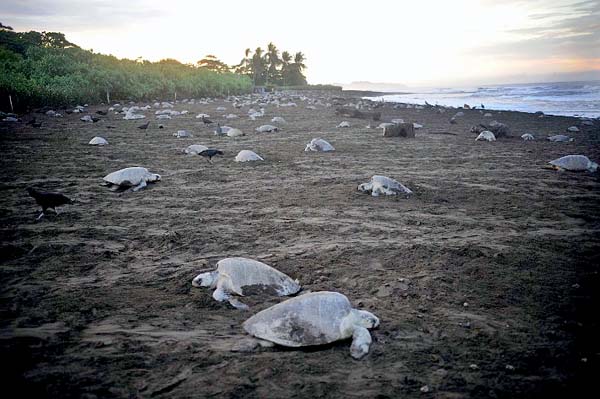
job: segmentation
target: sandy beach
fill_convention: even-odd
[[[455,125],[448,121],[458,110],[381,107],[381,122],[399,118],[424,125],[413,138],[383,138],[380,129],[364,127],[370,121],[337,116],[332,106],[307,109],[308,102],[294,99],[298,107],[266,107],[265,116],[254,121],[222,99],[206,105],[177,103],[173,109],[190,113],[159,122],[149,110],[145,120],[130,121],[110,112],[97,123],[80,122],[81,113],[54,119],[43,114],[22,115],[23,122],[36,115],[43,128],[0,122],[0,207],[2,314],[0,321],[0,353],[6,366],[5,381],[20,391],[19,396],[75,398],[172,398],[176,397],[247,398],[384,398],[415,397],[460,398],[577,397],[596,374],[599,362],[598,292],[600,256],[600,174],[544,170],[547,162],[567,154],[582,154],[600,162],[600,120],[587,127],[578,118],[466,109]],[[358,362],[350,357],[348,341],[302,350],[249,347],[241,323],[258,311],[280,302],[282,298],[245,297],[249,312],[213,300],[210,290],[192,287],[191,281],[199,272],[232,255],[258,259],[299,280],[305,290],[343,292],[356,307],[375,313],[381,320],[368,355]],[[163,179],[136,193],[116,193],[101,185],[103,175],[128,166],[144,166]],[[374,174],[396,178],[415,193],[410,197],[371,197],[356,190]],[[77,202],[36,222],[39,209],[24,189],[30,186],[63,193]],[[493,120],[508,124],[513,136],[489,143],[476,141],[469,127]],[[202,111],[223,124],[239,128],[247,134],[238,138],[218,137],[195,116]],[[193,143],[224,150],[225,155],[209,162],[200,156],[187,156],[181,151]],[[324,138],[337,149],[332,153],[303,152],[312,138]],[[255,129],[276,115],[287,119],[280,132],[258,134]],[[247,165],[232,160],[242,149],[252,150],[266,160]],[[555,144],[544,138],[554,134],[568,134],[575,141]],[[86,144],[93,136],[104,136],[111,145],[96,148]],[[172,136],[180,128],[192,131],[192,139]],[[519,136],[531,132],[537,139],[526,143]],[[151,127],[143,132],[135,127],[149,119]],[[89,106],[89,115],[109,106]],[[352,125],[346,129],[335,128],[344,119]],[[227,113],[239,114],[239,119],[224,120]],[[357,102],[354,92],[343,102]],[[575,124],[581,131],[566,133]]]

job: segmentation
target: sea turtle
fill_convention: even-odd
[[[115,186],[115,189],[124,188],[131,188],[134,192],[146,187],[148,182],[155,182],[161,180],[161,175],[150,173],[146,168],[140,167],[129,167],[111,173],[105,176],[103,179],[107,184]]]
[[[547,138],[549,141],[556,142],[570,142],[574,141],[574,139],[568,136],[564,135],[556,135],[552,136],[548,136]]]
[[[173,133],[173,137],[174,136],[178,138],[181,138],[192,137],[192,135],[189,131],[185,130],[179,130],[175,133]]]
[[[220,260],[215,271],[201,273],[194,278],[191,284],[195,287],[205,287],[216,288],[212,295],[215,300],[222,302],[227,300],[233,306],[239,309],[246,309],[249,307],[232,296],[244,296],[256,290],[280,296],[293,295],[301,289],[298,280],[293,280],[285,274],[259,261],[240,257],[233,257]]]
[[[93,138],[92,138],[88,144],[91,145],[100,145],[100,146],[109,144],[107,140],[101,137],[97,136]]]
[[[531,134],[524,134],[520,137],[525,141],[530,141],[535,139],[535,137]]]
[[[548,168],[561,171],[565,170],[574,171],[585,171],[594,172],[598,169],[598,164],[590,160],[587,156],[581,155],[567,155],[549,162],[550,166]]]
[[[571,132],[578,132],[581,130],[576,126],[572,126],[566,129],[568,130],[566,131]]]
[[[203,145],[195,144],[187,147],[184,151],[186,154],[193,155],[197,155],[204,151],[208,149],[209,148]]]
[[[264,132],[276,132],[279,130],[276,126],[270,125],[262,125],[254,130],[261,133]]]
[[[485,140],[490,142],[492,141],[496,141],[496,137],[495,136],[491,131],[485,130],[480,133],[475,140],[477,141],[481,140]]]
[[[305,151],[313,151],[326,152],[335,151],[335,148],[329,143],[325,140],[319,138],[315,138],[311,140],[311,142],[306,145]]]
[[[226,135],[229,137],[237,137],[246,135],[239,129],[235,128],[231,128],[227,131]],[[222,129],[225,129],[225,127],[222,127]]]
[[[238,162],[259,161],[263,161],[264,159],[257,154],[252,151],[248,150],[243,150],[239,152],[235,158],[235,161]]]
[[[349,128],[350,126],[349,122],[345,121],[342,121],[341,123],[337,125],[337,128]]]
[[[244,322],[243,327],[246,332],[260,339],[269,341],[286,347],[301,347],[327,344],[352,337],[350,352],[353,358],[360,359],[368,353],[372,340],[368,329],[374,328],[379,325],[379,320],[374,314],[362,310],[354,309],[346,296],[336,292],[321,291],[306,294],[290,299],[259,312]]]
[[[286,123],[285,119],[282,117],[276,116],[271,119],[271,122],[275,123],[284,124]]]
[[[391,195],[397,195],[398,193],[405,194],[411,194],[412,191],[397,181],[386,176],[374,175],[369,182],[358,185],[358,190],[365,193],[371,193],[372,196],[379,196],[380,194]]]

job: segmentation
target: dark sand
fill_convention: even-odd
[[[156,122],[152,112],[144,112],[152,122],[147,132],[134,128],[141,123],[110,114],[94,125],[79,121],[80,113],[56,119],[37,114],[45,123],[41,129],[0,123],[1,293],[0,355],[5,368],[3,390],[16,385],[19,397],[88,398],[127,397],[308,398],[321,397],[358,398],[575,397],[596,378],[600,358],[598,318],[598,270],[600,266],[600,181],[597,174],[547,171],[541,168],[550,160],[568,154],[583,154],[600,161],[600,121],[593,127],[582,126],[573,143],[552,143],[540,138],[579,123],[578,119],[492,111],[494,118],[486,118],[477,110],[467,110],[456,126],[447,122],[455,112],[384,108],[383,121],[398,117],[425,125],[414,139],[382,138],[380,129],[365,129],[365,121],[335,116],[332,108],[267,108],[267,116],[254,122],[245,117],[224,123],[244,130],[248,135],[238,139],[216,137],[194,117],[202,111],[219,120],[215,107],[222,105],[241,116],[246,114],[221,101],[206,106],[178,104],[176,110],[188,109],[190,114]],[[191,287],[194,275],[230,255],[259,259],[300,280],[305,290],[340,290],[357,306],[372,311],[382,319],[369,353],[361,362],[350,358],[348,341],[310,350],[265,349],[243,352],[246,336],[240,324],[252,314],[281,300],[248,298],[249,313],[213,301],[210,290]],[[136,164],[161,174],[164,180],[137,193],[115,194],[99,184],[104,174]],[[64,213],[35,222],[37,207],[24,190],[30,185],[71,195],[79,203],[63,208]],[[375,173],[394,177],[416,193],[410,198],[373,198],[355,191]],[[510,125],[516,138],[476,143],[469,126],[493,119]],[[226,151],[210,165],[204,158],[183,155],[181,149],[196,142]],[[255,133],[253,129],[280,114],[289,122],[280,133]],[[317,136],[335,145],[336,153],[304,153],[305,144]],[[252,149],[267,160],[253,165],[232,162],[240,149]],[[107,138],[111,145],[100,148],[85,145],[95,134]],[[171,135],[179,129],[190,129],[195,137],[181,140]],[[536,142],[522,142],[520,134],[534,133]],[[351,129],[334,128],[343,119],[351,122]]]

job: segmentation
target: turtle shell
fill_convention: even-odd
[[[343,319],[349,314],[352,309],[349,299],[340,293],[324,291],[311,293],[292,298],[259,312],[244,322],[243,326],[246,332],[258,338],[273,342],[280,345],[291,347],[297,347],[327,344],[347,337],[342,335],[340,327]]]

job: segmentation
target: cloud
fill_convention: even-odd
[[[141,0],[131,0],[120,2],[116,2],[105,0],[90,0],[83,2],[76,0],[3,0],[2,22],[7,23],[17,30],[25,30],[29,29],[65,31],[108,30],[126,26],[142,19],[147,23],[149,19],[159,18],[164,12]]]
[[[538,7],[536,12],[528,15],[528,20],[532,22],[532,26],[507,31],[514,39],[500,43],[482,46],[471,49],[468,54],[474,55],[497,56],[508,58],[597,58],[600,53],[600,1],[579,1],[577,2],[562,2],[562,4],[552,3],[544,12],[540,12]]]

